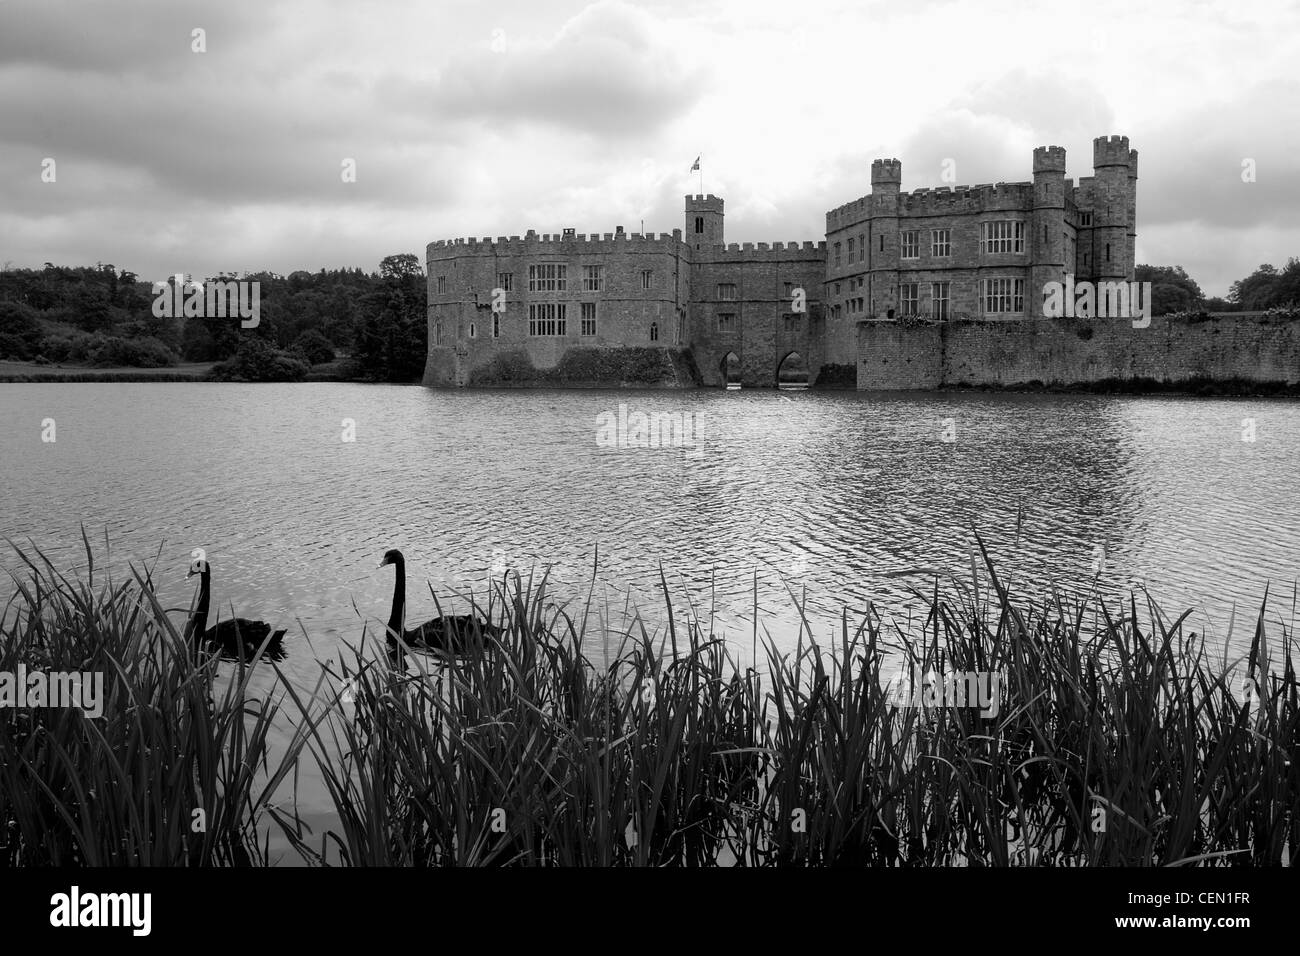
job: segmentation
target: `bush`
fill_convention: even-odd
[[[291,347],[292,351],[299,353],[312,365],[317,365],[332,361],[336,358],[333,345],[323,334],[314,329],[308,329],[299,335]]]
[[[231,358],[214,366],[210,374],[211,378],[218,381],[237,381],[256,382],[301,380],[308,373],[310,366],[306,361],[275,348],[259,337],[250,337],[240,347],[237,353]]]
[[[165,345],[155,338],[125,339],[112,336],[108,337],[95,337],[99,340],[90,347],[89,364],[99,367],[129,367],[152,368],[170,367],[177,363],[177,356]]]
[[[7,359],[21,361],[28,361],[32,354],[31,348],[23,338],[13,333],[0,333],[0,359]]]

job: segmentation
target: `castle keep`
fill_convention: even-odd
[[[686,196],[684,229],[666,233],[551,234],[435,241],[427,247],[429,348],[423,383],[438,386],[496,384],[503,361],[548,370],[582,349],[612,354],[635,347],[638,361],[652,348],[690,359],[698,384],[717,386],[736,379],[746,386],[775,386],[783,368],[797,355],[812,381],[836,369],[863,382],[860,324],[1037,319],[1048,281],[1131,281],[1134,270],[1137,153],[1122,135],[1094,139],[1093,176],[1067,180],[1065,149],[1051,145],[1033,150],[1031,182],[901,190],[901,162],[882,158],[871,164],[871,193],[827,212],[824,242],[725,243],[724,202],[713,195]],[[894,369],[891,387],[907,387],[906,372]]]

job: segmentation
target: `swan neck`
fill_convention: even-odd
[[[405,582],[404,561],[398,559],[395,563],[395,577],[392,608],[388,625],[389,629],[399,636],[403,634],[403,620],[405,597]]]

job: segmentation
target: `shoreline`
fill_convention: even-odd
[[[803,388],[749,387],[740,391],[778,394],[790,391],[898,393],[997,393],[1218,398],[1245,397],[1300,398],[1300,382],[1201,379],[1165,382],[1149,379],[1114,379],[1089,383],[1049,384],[1038,382],[1010,384],[950,385],[937,388],[896,389],[859,389],[851,387],[809,385]],[[154,369],[108,369],[32,366],[30,371],[8,371],[21,363],[0,363],[0,384],[50,384],[145,383],[180,384],[206,383],[219,384],[362,384],[419,386],[444,391],[486,391],[499,390],[549,392],[576,390],[650,390],[666,392],[728,391],[724,388],[590,382],[560,386],[502,383],[454,388],[424,385],[420,381],[380,382],[365,379],[321,376],[290,382],[221,381],[208,377],[207,371],[186,371],[172,368]]]

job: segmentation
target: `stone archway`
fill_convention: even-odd
[[[742,369],[740,357],[735,351],[730,351],[720,360],[719,369],[722,383],[724,387],[734,384],[739,386],[742,376]]]
[[[776,383],[778,387],[807,387],[810,383],[811,378],[808,365],[803,356],[797,351],[790,351],[781,361],[778,365],[776,373]]]

